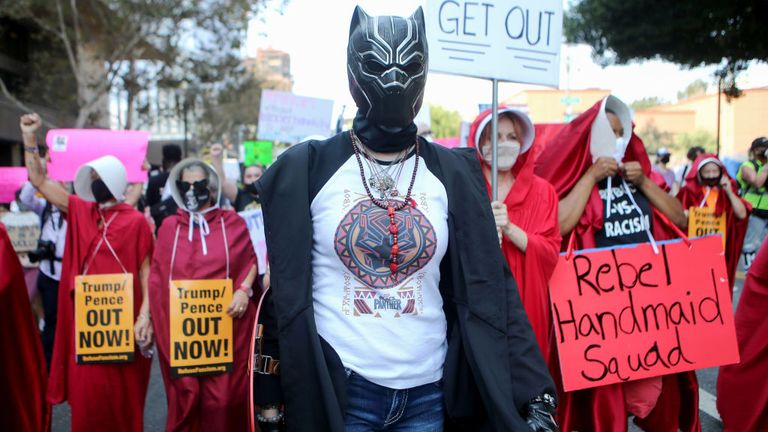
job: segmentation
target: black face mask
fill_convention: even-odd
[[[660,161],[665,164],[669,163],[670,159],[670,157],[669,155],[665,155],[660,158]]]
[[[210,201],[209,179],[204,179],[194,182],[193,184],[177,180],[176,183],[178,189],[184,200],[185,207],[190,211],[194,212],[198,210]]]
[[[102,204],[114,199],[114,197],[102,179],[97,179],[92,182],[91,186],[91,190],[94,197],[97,203]]]
[[[348,76],[350,91],[361,114],[370,121],[385,128],[400,130],[411,125],[422,104],[426,82],[428,62],[428,52],[423,12],[420,6],[413,15],[407,18],[388,16],[371,17],[358,6],[354,11],[350,27],[348,49]]]
[[[256,183],[255,181],[251,183],[244,186],[245,191],[254,196],[258,195],[258,192]]]
[[[707,178],[703,177],[701,179],[701,184],[705,186],[708,186],[713,187],[719,185],[721,180],[722,174],[716,177]]]

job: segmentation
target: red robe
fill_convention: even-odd
[[[562,200],[593,164],[589,141],[593,122],[599,113],[601,105],[600,101],[567,125],[540,126],[536,130],[552,127],[560,129],[555,133],[551,134],[535,164],[535,173],[551,183]],[[563,431],[619,432],[627,430],[627,412],[625,404],[625,385],[617,384],[570,392],[563,392],[559,370],[555,369],[555,382],[560,388],[558,419]],[[695,371],[664,376],[662,391],[654,408],[647,417],[635,421],[643,430],[656,432],[675,431],[679,428],[686,432],[700,431],[698,412],[698,387]],[[575,250],[595,248],[595,235],[603,226],[604,205],[595,186],[588,200],[584,211],[572,233]],[[664,180],[651,174],[651,164],[641,139],[633,133],[622,162],[636,161],[640,163],[646,175],[659,185]],[[666,218],[654,209],[653,214],[653,234],[656,241],[675,237],[674,230]],[[563,238],[563,247],[568,243],[570,235]]]
[[[724,432],[763,432],[768,430],[768,320],[765,315],[768,310],[768,242],[764,242],[748,273],[735,316],[735,323],[741,359],[740,363],[721,367],[719,372],[717,386],[717,408],[722,417]]]
[[[137,343],[133,362],[120,364],[100,364],[76,365],[74,330],[74,278],[81,274],[85,264],[90,260],[103,232],[98,204],[82,200],[74,195],[70,195],[67,216],[68,225],[58,300],[58,318],[48,391],[48,399],[52,404],[68,401],[71,408],[71,431],[142,431],[145,399],[149,380],[151,360],[144,358],[138,350]],[[105,221],[112,220],[106,232],[106,237],[125,268],[133,277],[134,321],[139,312],[142,301],[142,293],[139,273],[143,261],[151,255],[153,244],[152,233],[143,215],[127,204],[119,204],[102,212]],[[105,244],[101,245],[89,267],[88,274],[122,273],[123,269]]]
[[[535,143],[528,151],[520,155],[512,169],[515,181],[504,201],[507,207],[510,222],[521,228],[529,236],[526,253],[521,251],[507,237],[503,238],[502,251],[518,286],[521,299],[543,355],[550,365],[550,355],[555,355],[553,349],[554,337],[548,290],[548,283],[557,263],[561,239],[557,216],[558,198],[552,185],[532,173],[537,147]],[[476,130],[484,118],[490,115],[491,111],[487,110],[476,119],[470,128],[469,137],[477,136]],[[491,196],[491,183],[486,181],[489,194]],[[481,163],[486,163],[478,153]],[[470,146],[474,147],[475,142],[470,142]]]
[[[719,216],[725,213],[726,217],[726,240],[725,251],[726,265],[732,293],[736,270],[748,224],[748,217],[741,220],[735,217],[730,201],[724,192],[720,190],[714,213]],[[698,207],[706,195],[706,188],[699,183],[697,175],[700,163],[705,159],[718,157],[713,154],[702,154],[695,161],[685,178],[686,182],[678,193],[677,198],[681,201],[683,208],[687,210],[691,207]],[[737,194],[736,182],[731,179],[731,190]],[[749,212],[751,211],[751,204],[740,198]],[[718,158],[724,177],[728,175],[722,163]]]
[[[248,365],[251,331],[255,316],[255,305],[250,301],[245,315],[233,323],[234,364],[231,373],[207,376],[172,378],[170,371],[170,359],[169,270],[178,226],[178,241],[172,278],[176,280],[201,279],[223,279],[227,277],[225,248],[229,251],[230,263],[230,277],[233,281],[233,289],[237,290],[245,279],[249,271],[257,263],[245,221],[234,212],[217,209],[204,214],[211,232],[206,236],[207,255],[203,255],[199,230],[195,227],[192,241],[188,241],[189,214],[181,210],[177,214],[166,219],[160,227],[150,273],[150,305],[168,404],[168,415],[166,425],[167,431],[245,431],[248,427]],[[225,222],[226,243],[221,221]]]
[[[47,375],[46,366],[40,336],[28,297],[22,268],[4,226],[0,223],[0,283],[0,344],[3,348],[0,354],[0,382],[3,388],[0,392],[0,427],[9,431],[18,431],[41,432],[50,430],[51,409],[45,398]]]

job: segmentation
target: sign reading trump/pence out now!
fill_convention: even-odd
[[[78,364],[131,362],[134,358],[134,346],[133,329],[134,325],[133,290],[133,278],[131,274],[120,273],[82,276],[75,277],[75,329],[76,359]]]
[[[570,391],[738,362],[739,358],[722,243],[720,236],[709,236],[691,240],[690,246],[681,240],[659,243],[659,253],[655,254],[649,243],[618,248],[581,251],[570,257],[561,256],[550,283],[550,293],[564,389]]]
[[[170,284],[170,356],[171,372],[173,377],[209,375],[230,372],[233,361],[232,318],[225,313],[232,298],[232,279],[219,279],[217,280],[172,280]]]

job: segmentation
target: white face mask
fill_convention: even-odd
[[[626,143],[624,137],[620,137],[616,139],[616,145],[614,155],[613,155],[615,160],[619,162],[623,160],[626,150],[627,146],[628,143]]]
[[[498,164],[497,166],[499,171],[509,171],[514,165],[520,154],[521,147],[518,141],[500,141],[498,144]],[[489,144],[484,147],[482,155],[484,160],[490,165],[492,166],[492,145]]]

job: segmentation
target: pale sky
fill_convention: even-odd
[[[335,100],[334,118],[346,103],[348,117],[355,111],[354,102],[349,94],[346,70],[346,51],[350,18],[356,4],[361,5],[370,15],[410,15],[421,2],[410,0],[291,0],[281,13],[273,10],[267,11],[250,23],[245,55],[255,56],[257,48],[269,47],[288,52],[291,56],[291,70],[294,80],[294,94]],[[591,60],[591,49],[585,45],[563,45],[561,57],[560,89],[607,88],[627,103],[645,97],[656,96],[668,101],[675,101],[677,93],[690,83],[700,78],[712,83],[715,66],[684,69],[674,64],[660,61],[647,61],[635,64],[602,68]],[[491,103],[491,81],[443,74],[429,73],[425,104],[433,104],[459,111],[465,120],[471,121],[477,113],[479,103]],[[742,74],[739,83],[742,88],[768,86],[768,64],[754,64]],[[541,87],[508,83],[501,83],[499,93],[501,101],[524,89]],[[566,74],[566,59],[570,59],[570,74]]]

